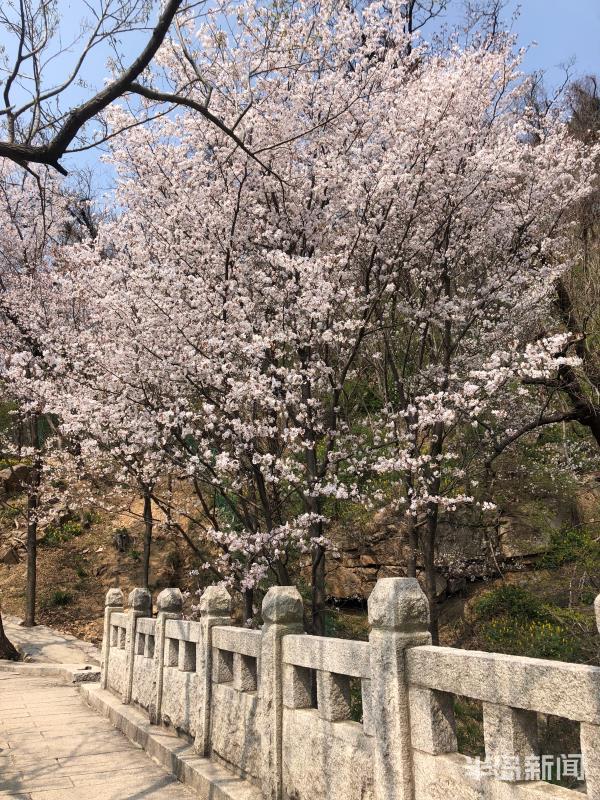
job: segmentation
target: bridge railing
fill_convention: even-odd
[[[304,634],[302,598],[294,587],[272,587],[263,600],[261,631],[232,626],[230,597],[222,587],[209,587],[202,596],[199,622],[182,620],[182,596],[178,589],[166,589],[157,597],[157,617],[152,617],[150,593],[136,588],[130,595],[126,614],[120,590],[110,590],[106,599],[101,685],[147,712],[152,723],[169,726],[193,743],[198,754],[221,763],[259,787],[265,800],[576,800],[600,800],[600,667],[430,646],[428,604],[416,580],[396,578],[379,580],[369,600],[370,635],[368,643]],[[543,780],[557,775],[540,752],[538,730],[544,714],[562,717],[579,724],[585,785],[574,791]],[[485,756],[478,760],[459,753],[454,712],[456,696],[482,702]],[[580,755],[564,754],[571,771]]]

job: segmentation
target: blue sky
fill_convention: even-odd
[[[562,74],[559,65],[575,58],[574,72],[579,75],[594,73],[600,74],[600,0],[523,0],[520,4],[516,2],[510,2],[508,12],[520,7],[520,15],[515,24],[515,29],[521,45],[528,45],[533,41],[537,41],[537,46],[532,48],[526,57],[525,66],[528,70],[546,70],[549,84],[553,85],[560,81]]]
[[[564,74],[560,66],[575,60],[571,70],[574,76],[600,72],[600,0],[520,0],[508,0],[504,18],[508,21],[516,10],[521,9],[513,24],[520,45],[529,47],[524,63],[524,68],[529,71],[544,70],[549,89],[563,82]],[[59,0],[62,21],[61,28],[66,40],[76,32],[80,18],[85,14],[83,0]],[[88,92],[101,86],[106,72],[104,65],[107,53],[99,50],[91,60],[84,74],[89,83]],[[97,169],[100,152],[96,150],[82,155],[69,157],[64,161],[67,168],[83,162]],[[147,36],[135,34],[122,41],[122,51],[133,58]],[[68,69],[71,58],[63,55],[52,63],[52,79],[59,80]],[[458,20],[462,4],[461,0],[450,0],[450,7],[445,20],[450,24]],[[0,45],[9,43],[3,41],[0,32]],[[100,169],[107,179],[111,177]]]

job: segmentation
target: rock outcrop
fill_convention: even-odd
[[[571,498],[549,496],[511,504],[499,510],[495,520],[485,523],[467,508],[442,520],[439,525],[436,555],[438,595],[443,596],[460,591],[468,580],[496,575],[500,566],[508,569],[530,563],[550,548],[553,538],[562,530],[574,525],[596,526],[600,533],[600,474],[589,478]],[[384,508],[362,531],[352,527],[335,531],[334,538],[337,551],[328,558],[327,587],[329,595],[333,598],[365,601],[379,578],[405,576],[408,553],[406,527],[401,514]]]

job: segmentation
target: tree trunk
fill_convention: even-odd
[[[430,611],[430,630],[432,638],[432,642],[435,646],[439,644],[439,633],[438,610],[436,602],[436,581],[435,558],[435,543],[437,530],[438,516],[438,507],[437,503],[432,503],[428,509],[426,532],[423,544],[423,556],[425,572],[425,592],[429,601]]]
[[[408,517],[407,524],[407,534],[409,550],[408,549],[407,568],[407,577],[415,578],[416,574],[418,545],[418,535],[417,530],[416,519],[412,514]]]
[[[146,491],[144,495],[144,523],[145,523],[142,568],[142,587],[148,589],[149,585],[150,559],[153,530],[153,523],[151,499],[151,495],[150,491]]]
[[[4,630],[1,609],[0,610],[0,658],[8,660],[16,661],[20,660],[20,655],[8,638]]]
[[[293,585],[293,581],[292,581],[286,564],[281,561],[277,561],[274,565],[274,569],[276,576],[278,586],[288,586]]]
[[[253,619],[254,613],[253,604],[254,594],[253,589],[249,588],[244,590],[243,594],[244,606],[244,623],[248,622],[248,621]]]
[[[312,634],[321,636],[325,635],[325,548],[320,544],[314,546],[312,560]]]
[[[36,597],[37,575],[37,539],[38,521],[39,491],[41,480],[41,468],[38,416],[34,414],[30,420],[30,437],[32,445],[35,449],[34,462],[29,484],[27,500],[27,538],[26,542],[27,554],[27,571],[26,608],[24,626],[31,627],[36,626]]]

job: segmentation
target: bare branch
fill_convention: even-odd
[[[28,142],[22,143],[9,140],[0,143],[0,157],[8,158],[21,165],[31,162],[50,165],[63,174],[67,174],[66,170],[59,162],[83,126],[111,104],[115,100],[129,90],[131,86],[149,65],[163,41],[183,0],[167,0],[157,23],[146,46],[130,66],[118,77],[107,86],[88,100],[69,112],[49,143],[36,145]]]

